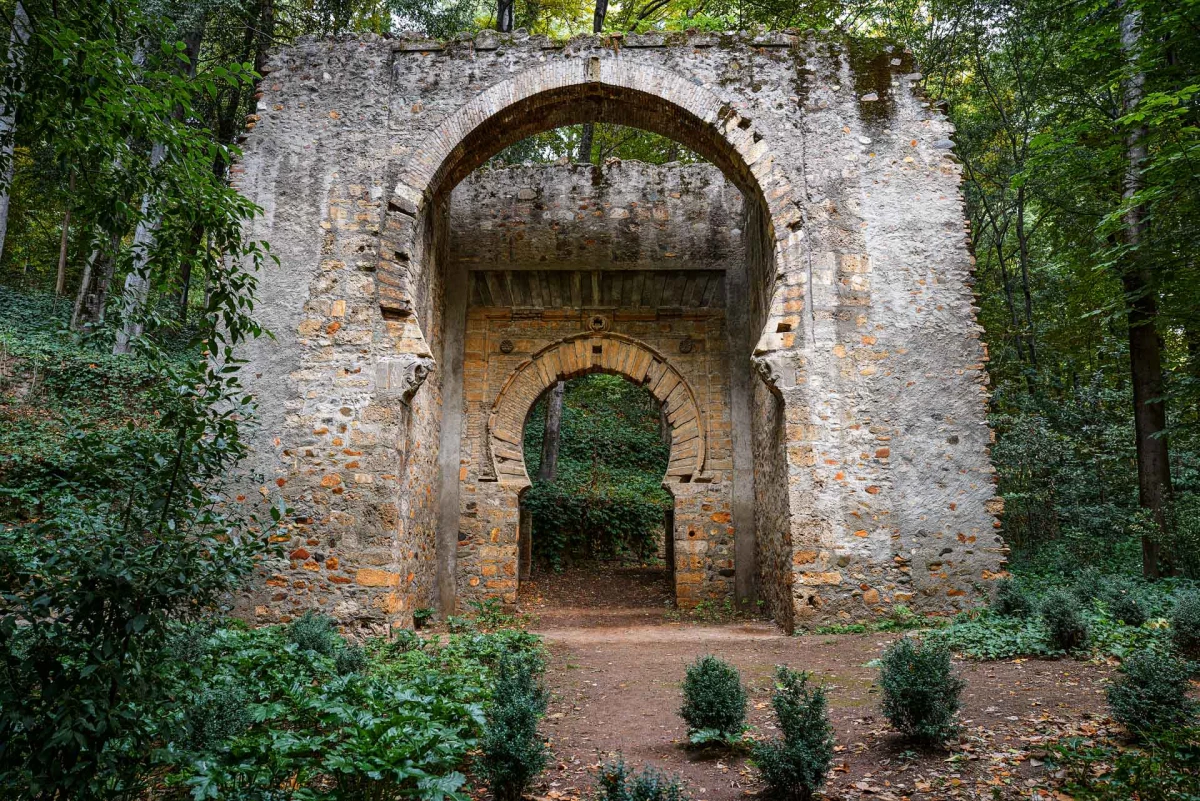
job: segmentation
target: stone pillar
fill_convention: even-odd
[[[524,582],[529,580],[531,572],[532,554],[532,514],[530,510],[522,507],[519,514],[518,555],[518,582]]]
[[[443,367],[442,383],[443,401],[439,454],[440,501],[436,550],[437,567],[436,576],[439,609],[444,614],[453,614],[456,608],[456,560],[460,520],[460,483],[463,411],[463,377],[464,341],[469,290],[467,264],[453,260],[447,267],[445,302],[445,328],[441,363]]]
[[[753,608],[758,595],[756,555],[754,465],[752,419],[752,400],[748,271],[745,261],[729,265],[726,274],[726,326],[730,369],[729,382],[733,471],[732,484],[732,520],[734,528],[735,598],[739,608]]]

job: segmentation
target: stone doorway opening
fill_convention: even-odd
[[[526,466],[533,484],[521,493],[518,566],[519,597],[523,607],[622,608],[664,608],[674,604],[674,500],[667,477],[673,443],[672,428],[666,409],[645,386],[625,377],[601,372],[557,382],[540,396],[527,415],[523,437]]]
[[[520,494],[529,484],[520,438],[525,411],[551,382],[589,371],[611,371],[648,384],[677,417],[667,478],[675,495],[673,553],[675,601],[683,608],[729,600],[753,610],[762,588],[768,606],[790,609],[790,524],[786,519],[783,391],[794,388],[796,374],[770,360],[800,334],[801,319],[778,279],[781,267],[799,257],[802,221],[797,207],[786,200],[788,182],[751,120],[689,80],[624,61],[587,58],[580,73],[551,69],[503,83],[444,119],[401,168],[382,231],[375,283],[388,332],[406,354],[395,362],[438,365],[430,391],[413,395],[408,427],[438,434],[436,448],[410,452],[408,474],[416,476],[421,461],[436,457],[440,481],[425,497],[436,498],[436,595],[444,612],[481,597],[515,603],[519,581]],[[573,159],[496,168],[493,157],[518,142],[554,129],[590,123],[640,130],[677,143],[692,162],[655,165],[637,162],[573,163]],[[428,520],[419,504],[407,512],[410,519]],[[758,464],[768,468],[760,492]],[[770,511],[761,526],[756,506]]]

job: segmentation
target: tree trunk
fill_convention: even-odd
[[[1017,225],[1018,251],[1024,300],[1026,333],[1030,363],[1035,371],[1038,367],[1034,330],[1033,313],[1029,274],[1029,255],[1028,238],[1025,228],[1025,186],[1020,186],[1017,195],[1016,221]]]
[[[500,32],[511,32],[513,29],[513,24],[515,0],[497,0],[497,22],[496,29]]]
[[[152,206],[152,198],[149,192],[142,198],[141,213],[135,231],[133,245],[133,265],[124,285],[122,312],[122,329],[118,331],[113,350],[114,356],[129,353],[132,341],[140,336],[144,329],[144,315],[150,287],[148,260],[161,219]],[[189,79],[195,76],[197,60],[202,40],[201,32],[193,31],[185,35],[185,53],[189,59],[183,73]],[[149,164],[151,173],[160,166],[166,156],[166,146],[162,143],[153,143]],[[179,117],[182,111],[177,109],[174,116]]]
[[[56,296],[61,296],[65,290],[66,270],[69,242],[69,234],[72,208],[71,204],[74,196],[75,178],[73,170],[69,178],[69,194],[63,220],[57,269],[55,292]]]
[[[122,306],[122,326],[117,335],[113,350],[114,355],[128,354],[131,349],[131,343],[144,332],[143,317],[150,288],[148,258],[154,242],[159,219],[153,209],[151,196],[148,192],[142,199],[140,218],[136,227],[132,246],[133,266],[125,281]],[[151,171],[158,167],[165,158],[166,150],[164,143],[155,143],[151,151],[150,164]]]
[[[583,124],[578,153],[578,162],[587,164],[592,163],[592,155],[594,136],[594,122],[588,122]]]
[[[1159,530],[1165,532],[1171,491],[1171,479],[1166,424],[1161,345],[1157,330],[1157,301],[1149,269],[1139,251],[1144,232],[1143,207],[1129,203],[1124,220],[1128,252],[1122,270],[1122,282],[1126,294],[1140,506],[1150,511]],[[1123,89],[1124,113],[1131,113],[1143,98],[1145,75],[1137,65],[1140,47],[1141,27],[1140,12],[1122,0],[1121,45],[1123,55],[1131,69]],[[1143,188],[1143,163],[1146,158],[1145,127],[1137,126],[1130,130],[1126,139],[1127,165],[1124,196],[1127,203]],[[1143,574],[1148,578],[1158,578],[1161,556],[1158,544],[1150,537],[1142,537]]]
[[[14,174],[14,165],[13,161],[14,149],[13,137],[15,133],[15,110],[7,107],[8,98],[5,98],[5,107],[0,113],[0,140],[4,140],[0,147],[0,161],[3,165],[2,177],[0,177],[0,256],[2,256],[5,244],[10,206],[10,189]],[[9,74],[17,77],[16,89],[12,94],[19,94],[22,83],[20,79],[25,50],[30,34],[28,19],[24,4],[18,0],[13,13],[13,21],[7,57]]]
[[[593,19],[593,33],[602,33],[608,9],[608,0],[596,0]]]
[[[545,425],[540,468],[538,475],[538,481],[555,481],[557,474],[557,460],[559,451],[565,382],[558,381],[547,400]]]

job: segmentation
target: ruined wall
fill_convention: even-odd
[[[479,171],[457,186],[452,195],[449,228],[450,258],[470,272],[463,382],[465,393],[457,564],[459,598],[469,599],[493,592],[512,600],[516,589],[518,496],[528,477],[497,475],[488,450],[488,418],[513,377],[550,345],[580,334],[597,334],[581,354],[594,360],[595,369],[631,376],[638,364],[615,353],[591,354],[589,350],[623,346],[608,334],[623,335],[660,355],[682,378],[695,396],[704,431],[703,475],[664,475],[664,480],[676,500],[675,541],[677,596],[683,605],[727,597],[732,589],[735,562],[730,497],[732,463],[724,270],[744,259],[740,228],[742,197],[711,164],[652,166],[617,162],[606,165],[531,165]],[[521,417],[536,399],[541,382],[531,384],[518,401]],[[655,371],[645,370],[635,380],[653,389]],[[672,450],[672,468],[684,460]],[[591,368],[574,364],[580,375]]]
[[[516,271],[557,269],[666,271],[682,269],[722,271],[743,259],[740,226],[742,195],[710,164],[655,166],[639,162],[614,162],[605,165],[531,165],[479,170],[459,184],[452,196],[451,259],[467,263],[469,269]],[[549,296],[540,303],[551,305]]]
[[[767,258],[749,260],[756,390],[757,452],[776,460],[757,474],[756,497],[770,504],[758,517],[763,558],[775,565],[792,549],[791,604],[796,623],[884,614],[895,603],[948,612],[981,597],[1003,566],[984,413],[986,356],[973,314],[958,165],[952,159],[951,127],[913,89],[916,78],[902,53],[858,48],[818,36],[685,34],[579,38],[561,45],[534,37],[484,32],[474,39],[447,43],[369,38],[303,42],[274,56],[238,171],[238,186],[265,210],[250,233],[270,240],[280,260],[261,275],[261,317],[277,337],[248,347],[249,372],[263,412],[244,494],[247,504],[279,492],[296,512],[280,535],[292,558],[267,566],[258,589],[244,600],[262,620],[280,618],[314,605],[363,623],[405,623],[413,608],[431,603],[430,523],[445,488],[436,475],[442,373],[429,370],[443,353],[436,236],[438,204],[456,183],[503,145],[545,128],[592,119],[634,125],[671,135],[717,164],[764,216]],[[633,254],[616,235],[603,259]],[[637,260],[657,252],[638,239]],[[671,263],[663,252],[648,276]],[[606,216],[600,230],[622,230]]]

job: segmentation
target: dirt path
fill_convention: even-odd
[[[833,774],[825,798],[918,799],[957,798],[1029,798],[1043,775],[1039,747],[1049,736],[1095,730],[1104,705],[1103,688],[1109,668],[1070,661],[1048,662],[1021,660],[959,666],[966,681],[963,740],[951,751],[914,755],[897,742],[877,712],[876,669],[865,667],[896,635],[870,635],[786,637],[768,623],[701,625],[665,621],[661,608],[616,605],[595,610],[544,604],[535,628],[545,639],[552,655],[548,678],[554,695],[545,725],[555,756],[534,796],[566,801],[592,793],[594,766],[620,752],[631,766],[653,765],[686,778],[696,801],[726,801],[757,792],[753,771],[740,756],[702,759],[684,750],[685,728],[677,713],[685,665],[700,655],[710,652],[738,666],[751,696],[750,721],[762,735],[773,735],[769,699],[774,664],[810,670],[827,686],[838,745]]]

